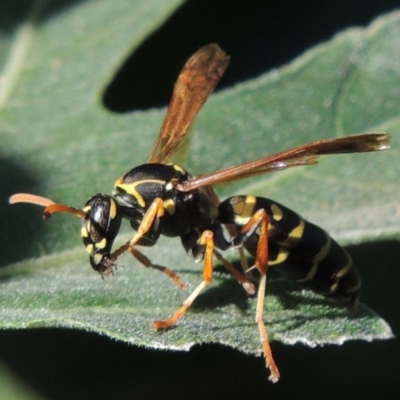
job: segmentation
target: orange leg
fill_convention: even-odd
[[[185,286],[179,276],[169,269],[165,267],[154,264],[142,253],[133,246],[148,232],[155,220],[161,218],[164,212],[164,208],[162,199],[156,198],[145,214],[141,223],[134,237],[125,243],[112,254],[110,258],[110,265],[114,265],[119,256],[128,250],[130,251],[132,255],[146,267],[153,268],[161,271],[174,280],[178,287],[184,288]]]
[[[186,286],[177,274],[169,268],[155,264],[153,264],[149,258],[148,258],[141,252],[134,247],[129,247],[129,250],[136,259],[146,267],[148,268],[152,268],[158,270],[162,272],[174,280],[175,284],[181,289],[184,289]]]
[[[135,246],[136,243],[148,232],[156,218],[160,218],[164,212],[163,202],[161,198],[156,198],[151,205],[144,216],[142,221],[136,233],[133,238],[128,241],[119,248],[111,255],[110,259],[110,263],[115,263],[119,256],[125,252],[129,249]]]
[[[243,270],[245,273],[245,276],[238,271],[235,267],[218,252],[215,249],[214,252],[215,256],[243,287],[249,295],[255,295],[255,288],[253,283],[249,280],[251,277],[251,273],[246,272],[248,270],[247,261],[243,249],[239,247],[239,251]],[[212,186],[205,186],[204,189],[213,206],[217,209],[220,203],[220,201]],[[236,228],[232,225],[225,225],[229,233],[233,238],[237,233]]]
[[[167,329],[173,326],[177,321],[183,317],[187,310],[205,287],[212,281],[213,267],[213,260],[214,246],[213,233],[210,231],[204,231],[200,239],[200,244],[206,246],[204,258],[203,276],[203,280],[183,303],[182,305],[172,316],[165,320],[157,321],[153,322],[152,328],[156,330]]]
[[[214,253],[216,257],[233,276],[243,287],[249,295],[254,295],[255,293],[255,288],[253,283],[251,282],[242,274],[234,267],[234,265],[224,258],[218,251],[214,250]]]
[[[241,247],[237,250],[239,250],[239,254],[241,262],[242,269],[244,273],[244,276],[249,280],[253,278],[253,276],[251,270],[251,269],[248,264],[245,252],[243,247]]]
[[[257,305],[255,322],[257,323],[260,335],[260,339],[263,347],[263,351],[266,362],[266,366],[270,369],[271,374],[269,378],[274,383],[279,380],[280,374],[273,358],[272,351],[270,346],[267,331],[263,319],[264,302],[266,290],[268,262],[268,216],[265,211],[262,209],[257,211],[243,228],[241,233],[245,233],[257,226],[260,227],[259,239],[257,247],[257,252],[255,262],[255,266],[258,270],[260,274],[260,280],[257,295]]]

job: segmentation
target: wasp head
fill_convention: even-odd
[[[111,254],[111,248],[120,228],[121,220],[121,215],[118,204],[111,196],[99,193],[95,195],[87,201],[83,209],[85,216],[82,220],[81,236],[86,249],[90,256],[90,263],[93,268],[101,274],[107,275],[111,273],[114,263]]]

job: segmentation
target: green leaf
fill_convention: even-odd
[[[169,316],[188,294],[178,290],[164,275],[140,267],[127,255],[120,259],[123,265],[114,278],[103,281],[91,272],[79,236],[79,221],[69,216],[55,216],[46,226],[41,220],[41,210],[30,206],[5,206],[9,194],[21,191],[33,192],[79,208],[94,193],[111,191],[113,181],[133,166],[146,162],[166,110],[155,110],[115,116],[102,107],[99,97],[128,53],[139,46],[146,36],[166,19],[179,1],[136,1],[134,8],[129,1],[104,1],[82,2],[63,13],[47,14],[45,2],[35,2],[31,11],[9,38],[7,51],[3,53],[4,88],[0,94],[0,130],[2,137],[3,220],[7,228],[1,234],[3,264],[17,259],[25,261],[0,269],[0,328],[55,327],[75,327],[97,332],[132,343],[157,348],[187,348],[195,342],[221,342],[249,352],[260,352],[257,327],[254,322],[255,304],[230,277],[216,274],[213,284],[199,297],[188,314],[175,329],[159,334],[148,329],[151,321]],[[393,236],[399,233],[397,213],[400,189],[396,182],[399,160],[398,149],[400,120],[398,106],[400,74],[396,57],[400,44],[400,13],[393,13],[379,19],[368,28],[350,30],[311,50],[290,65],[212,96],[198,117],[189,146],[188,169],[194,173],[211,171],[315,140],[367,131],[389,131],[393,133],[393,149],[383,153],[327,157],[317,167],[299,168],[222,187],[220,196],[243,193],[267,196],[287,205],[329,231],[344,244]],[[319,297],[288,282],[278,280],[269,282],[265,317],[271,337],[287,343],[303,342],[308,344],[341,343],[348,339],[388,338],[392,336],[389,326],[364,305],[354,317],[348,317],[345,311],[328,305]],[[163,239],[155,248],[146,251],[153,261],[172,267],[192,289],[201,281],[201,268],[187,259],[177,239]],[[161,65],[163,60],[154,60],[155,65]],[[119,240],[127,239],[126,232]]]
[[[56,255],[48,256],[36,261],[33,270],[32,261],[0,270],[2,285],[0,296],[1,311],[0,316],[0,327],[7,328],[57,327],[71,327],[94,331],[131,343],[159,348],[188,349],[195,343],[217,342],[232,346],[244,351],[256,353],[260,351],[258,331],[254,322],[256,302],[248,299],[243,289],[230,276],[216,274],[213,285],[194,303],[189,314],[173,329],[165,333],[153,332],[149,325],[156,319],[163,319],[174,311],[188,293],[177,289],[165,275],[137,267],[119,269],[115,277],[103,281],[94,274],[88,275],[86,266],[81,261],[81,251],[75,250]],[[390,338],[392,334],[388,325],[365,306],[361,306],[357,314],[350,318],[347,310],[329,305],[320,297],[307,290],[300,290],[295,283],[285,280],[272,280],[268,286],[266,322],[271,332],[271,338],[290,344],[301,342],[312,346],[330,343],[340,344],[349,339],[362,339],[366,340]],[[196,287],[201,278],[199,271],[186,269],[185,262],[170,254],[166,244],[157,253],[157,260],[169,259],[179,275],[189,286],[188,292]],[[123,263],[127,265],[131,258],[125,257]]]

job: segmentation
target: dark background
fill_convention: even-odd
[[[245,355],[218,345],[195,346],[189,353],[152,351],[134,347],[92,334],[77,331],[56,329],[21,331],[0,331],[0,359],[24,382],[49,399],[177,399],[181,398],[204,399],[238,398],[261,399],[315,398],[334,399],[390,399],[397,395],[400,352],[398,341],[350,342],[342,346],[329,346],[312,349],[300,345],[286,346],[276,343],[271,344],[282,375],[281,381],[274,385],[268,382],[263,359]],[[166,105],[169,100],[172,85],[183,62],[198,48],[210,42],[216,42],[231,55],[231,64],[219,88],[220,89],[257,76],[291,61],[308,49],[331,38],[337,33],[348,27],[368,25],[377,16],[399,7],[400,2],[393,0],[338,0],[334,1],[268,0],[197,0],[187,2],[157,31],[151,36],[130,56],[104,94],[104,105],[114,111],[122,112]],[[348,248],[359,268],[363,279],[363,301],[372,307],[390,323],[395,333],[400,329],[398,291],[400,287],[400,274],[399,269],[400,247],[397,241],[365,244]],[[77,1],[59,1],[49,11],[47,17],[67,7],[73,7]],[[22,1],[14,12],[23,14]]]

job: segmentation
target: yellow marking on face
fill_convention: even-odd
[[[174,201],[172,199],[168,199],[163,202],[163,208],[167,210],[168,214],[172,215],[174,214],[176,210],[176,206]]]
[[[81,237],[83,238],[87,238],[88,236],[88,232],[86,228],[87,227],[82,227],[81,230]]]
[[[101,241],[96,243],[96,248],[103,249],[104,249],[107,243],[106,237],[105,239],[104,237]]]
[[[268,263],[269,266],[280,264],[284,262],[288,257],[290,252],[288,248],[287,248],[281,247],[283,248],[280,248],[278,253],[275,259],[273,260],[269,260]]]
[[[109,215],[111,219],[114,219],[116,215],[117,212],[116,203],[113,199],[110,199],[110,215]]]
[[[87,213],[90,211],[91,207],[90,205],[86,205],[88,206],[84,207],[82,211],[86,212]]]
[[[86,251],[90,254],[94,253],[93,252],[94,247],[93,244],[88,244],[86,247]]]
[[[282,210],[278,205],[274,204],[271,205],[271,210],[273,215],[273,219],[278,222],[282,219],[283,215],[283,211]]]
[[[97,253],[93,256],[94,261],[97,266],[98,263],[99,265],[102,260],[103,256],[101,254]]]

